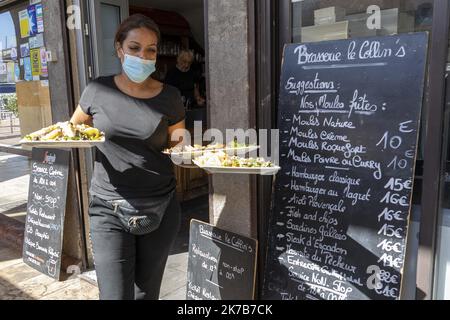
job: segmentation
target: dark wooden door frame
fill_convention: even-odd
[[[276,6],[274,0],[263,0],[255,2],[255,40],[256,44],[255,57],[256,66],[255,70],[256,74],[255,92],[256,98],[256,109],[257,129],[271,129],[276,127],[274,115],[276,111],[276,86],[277,86],[275,61],[278,47],[275,45],[277,36],[276,31]],[[257,298],[260,298],[261,293],[263,286],[263,278],[266,258],[267,238],[267,228],[270,211],[272,188],[272,179],[265,177],[257,177],[257,230],[259,246],[258,264],[257,281],[258,285]]]
[[[292,38],[291,33],[291,0],[262,0],[255,2],[255,16],[256,48],[255,52],[256,64],[256,82],[255,86],[256,102],[256,111],[257,129],[277,129],[277,111],[280,73],[283,50],[285,43],[290,43]],[[271,178],[265,177],[257,177],[257,207],[258,237],[260,252],[258,259],[258,292],[260,296],[264,281],[263,277],[266,259],[267,241],[268,228],[273,194],[272,190],[273,182]]]
[[[433,298],[434,269],[436,254],[436,242],[437,220],[440,210],[440,201],[442,193],[441,183],[444,170],[443,144],[445,143],[443,135],[444,125],[443,121],[445,110],[445,69],[447,60],[449,32],[450,5],[448,0],[434,0],[432,32],[430,40],[429,67],[429,77],[428,81],[429,91],[429,98],[424,118],[426,126],[425,131],[423,180],[422,185],[421,213],[418,256],[417,263],[417,282],[416,299],[424,299],[428,300]]]
[[[75,109],[82,93],[91,80],[89,68],[92,69],[93,57],[93,53],[89,27],[91,24],[91,15],[87,1],[79,0],[64,0],[64,7],[66,8],[70,5],[76,6],[80,9],[81,29],[71,31],[67,30],[68,34],[72,33],[70,36],[69,46],[71,54],[72,70],[72,97],[74,101],[71,106]],[[89,188],[93,165],[93,150],[85,150],[74,150],[77,167],[77,171],[76,175],[77,183],[78,198],[80,209],[80,219],[82,227],[82,247],[85,256],[83,269],[88,270],[94,267],[93,255],[89,232],[88,206],[89,200]]]

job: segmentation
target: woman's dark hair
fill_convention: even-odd
[[[119,42],[121,46],[127,37],[130,31],[141,28],[145,28],[156,33],[159,45],[161,34],[158,25],[154,21],[148,17],[142,14],[135,14],[130,16],[125,20],[121,24],[119,27],[115,37],[115,45]]]

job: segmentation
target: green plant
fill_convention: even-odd
[[[10,112],[13,112],[16,117],[18,116],[18,110],[17,95],[15,94],[8,94],[4,96],[4,105],[6,110]]]

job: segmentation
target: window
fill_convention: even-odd
[[[17,145],[21,138],[29,133],[51,124],[51,111],[48,76],[48,68],[44,38],[43,4],[29,5],[28,1],[14,6],[8,6],[7,10],[0,10],[0,119],[0,138],[2,144]]]
[[[375,0],[291,0],[291,41],[295,43],[357,38],[361,37],[382,36],[404,33],[424,31],[432,32],[433,0],[393,0],[389,1]],[[403,289],[402,298],[407,299],[414,299],[416,295],[416,274],[418,247],[419,247],[418,236],[420,224],[422,189],[423,159],[423,144],[424,138],[423,129],[419,137],[419,141],[413,199],[408,234],[404,273],[403,278]],[[423,109],[426,109],[429,88],[425,88]],[[447,261],[442,263],[450,264],[450,252],[447,245],[446,251]],[[450,280],[450,270],[446,276],[449,284]],[[450,285],[447,286],[448,296],[450,298]],[[450,240],[450,232],[444,238]],[[426,126],[422,119],[422,129]],[[448,222],[449,218],[442,220]]]

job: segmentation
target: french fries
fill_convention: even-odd
[[[49,133],[45,135],[40,139],[43,141],[45,141],[56,140],[63,135],[62,132],[63,132],[61,128],[57,128],[55,129]]]
[[[57,126],[55,125],[53,125],[46,128],[44,128],[36,132],[30,134],[26,137],[31,141],[35,141],[41,137],[45,136],[57,128]]]

